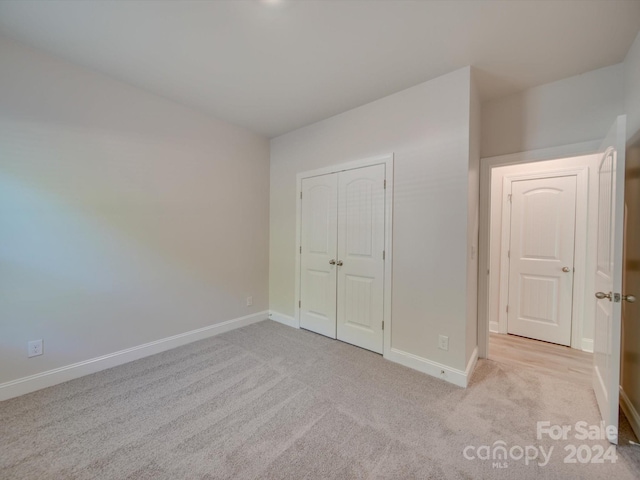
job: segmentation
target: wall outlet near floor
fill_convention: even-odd
[[[43,341],[44,340],[40,339],[39,340],[29,341],[28,344],[28,357],[32,357],[42,355],[43,353]]]
[[[448,350],[449,340],[448,336],[440,335],[439,334],[438,341],[438,348],[446,351]]]
[[[252,296],[248,296],[247,298],[246,296],[246,306],[252,306],[253,304],[253,300]]]

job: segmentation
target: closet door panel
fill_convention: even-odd
[[[384,164],[340,172],[338,176],[338,208],[337,325],[337,339],[380,353],[383,351],[384,263],[383,255],[384,247],[385,197],[384,192],[385,169]]]
[[[303,179],[302,184],[301,268],[300,327],[336,339],[336,281],[337,217],[337,173]]]

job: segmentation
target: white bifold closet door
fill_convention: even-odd
[[[303,328],[380,353],[383,349],[384,274],[385,208],[384,184],[385,176],[385,165],[375,165],[302,180],[301,285],[300,324]]]

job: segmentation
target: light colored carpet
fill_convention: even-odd
[[[310,333],[266,321],[15,399],[0,403],[0,479],[249,479],[387,478],[391,479],[518,478],[601,478],[621,480],[640,477],[640,448],[627,445],[619,448],[616,464],[563,464],[566,443],[608,446],[602,441],[568,441],[536,440],[536,420],[572,425],[580,419],[597,425],[598,415],[593,394],[588,388],[488,360],[480,361],[469,389],[462,389],[387,361],[375,354]],[[509,447],[533,445],[554,446],[550,462],[546,467],[508,459],[508,468],[492,468],[492,461],[468,460],[462,456],[466,446],[492,445],[501,439]]]

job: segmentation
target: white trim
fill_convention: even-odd
[[[351,161],[346,162],[299,173],[296,175],[297,180],[334,173],[380,164],[385,164],[390,161],[393,162],[393,153],[389,153],[384,155]],[[299,195],[300,189],[298,189],[298,197]]]
[[[586,277],[588,225],[589,167],[586,165],[578,167],[551,167],[540,172],[507,174],[503,176],[502,189],[503,202],[502,207],[500,258],[499,281],[499,292],[487,292],[490,298],[497,293],[499,298],[498,317],[498,333],[508,334],[508,326],[506,308],[508,301],[508,290],[510,267],[508,255],[510,244],[511,216],[511,204],[507,198],[507,192],[511,192],[513,182],[524,180],[570,176],[576,176],[575,232],[574,247],[574,273],[572,295],[572,312],[570,346],[576,349],[582,349],[584,324],[584,304]],[[487,282],[491,283],[491,273]]]
[[[252,324],[267,319],[268,311],[263,311],[257,313],[204,327],[101,356],[0,384],[0,401],[12,398],[110,368],[210,337]]]
[[[384,292],[384,311],[383,315],[384,329],[383,352],[391,351],[391,337],[392,325],[391,310],[392,288],[392,264],[393,250],[392,246],[393,220],[393,193],[394,181],[393,177],[394,159],[394,153],[366,159],[358,160],[305,172],[297,173],[296,178],[296,229],[295,258],[295,269],[294,326],[300,328],[300,310],[298,306],[300,299],[300,271],[301,265],[300,258],[301,234],[301,203],[300,194],[302,190],[302,180],[306,178],[334,173],[347,170],[382,164],[385,164],[385,179],[386,183],[385,198],[385,247]]]
[[[630,400],[621,386],[620,387],[620,405],[626,417],[630,424],[632,429],[636,436],[636,437],[640,438],[640,415]]]
[[[579,156],[597,154],[601,141],[598,140],[584,142],[530,151],[517,152],[515,153],[481,158],[481,163],[490,167],[512,165],[523,163],[527,163]]]
[[[592,339],[586,338],[582,338],[581,345],[581,349],[586,352],[593,353],[594,351],[594,340]]]
[[[489,324],[489,331],[492,333],[500,333],[499,330],[499,323],[496,321],[490,321]]]
[[[582,143],[499,156],[480,158],[480,212],[479,235],[479,276],[478,309],[478,353],[480,358],[487,358],[489,349],[489,291],[488,287],[489,271],[489,236],[491,177],[491,171],[493,167],[523,163],[527,163],[597,153],[600,141],[591,141]],[[482,281],[483,277],[487,281]]]
[[[498,333],[503,334],[508,334],[508,324],[507,320],[508,316],[506,309],[508,301],[510,265],[510,260],[507,253],[510,247],[511,225],[511,202],[506,199],[512,190],[512,184],[505,178],[503,178],[502,191],[503,205],[502,203],[501,230],[501,237],[500,243],[501,247],[500,256],[500,269],[498,273],[499,282],[498,286],[500,303],[498,309],[498,317],[497,321],[498,325]],[[486,281],[490,284],[493,275],[489,274]],[[489,299],[492,297],[491,285],[489,285]],[[491,216],[489,222],[489,228],[491,228]],[[491,205],[490,216],[492,213],[493,205]]]
[[[477,362],[478,357],[477,353],[478,349],[475,347],[465,371],[453,368],[395,348],[391,348],[383,357],[394,362],[448,382],[461,387],[466,388]]]
[[[475,346],[471,357],[468,362],[467,366],[465,370],[465,374],[466,382],[464,386],[466,388],[468,385],[473,373],[475,370],[478,360],[478,348],[479,347]]]
[[[269,317],[270,319],[277,322],[294,328],[299,328],[298,323],[295,318],[290,316],[279,313],[274,311],[269,311]]]

